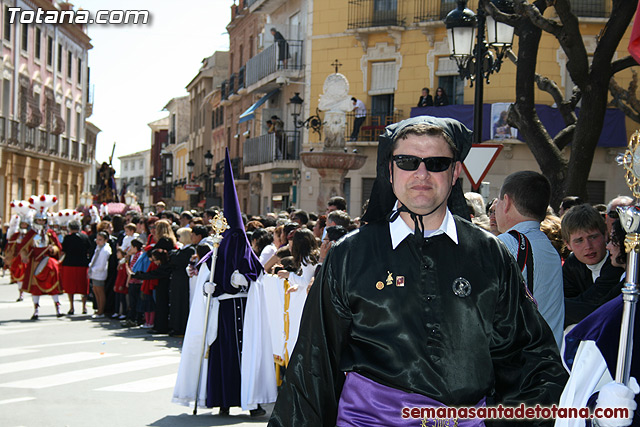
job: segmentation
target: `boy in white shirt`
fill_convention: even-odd
[[[121,248],[127,254],[133,240],[139,237],[139,233],[136,233],[137,227],[134,223],[129,223],[124,226],[125,236],[123,240]]]

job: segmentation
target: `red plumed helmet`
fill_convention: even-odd
[[[52,200],[54,203],[57,202],[57,198],[55,195],[52,199]]]
[[[40,200],[44,202],[46,199],[45,195],[41,195],[40,198]]]
[[[32,198],[31,196],[28,200],[30,204],[33,204],[34,202],[33,196]]]

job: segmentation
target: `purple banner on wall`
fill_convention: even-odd
[[[603,147],[623,147],[628,145],[624,114],[621,110],[613,108],[607,108],[605,114],[602,131],[598,142],[598,146]],[[440,107],[413,107],[411,110],[411,117],[423,115],[430,115],[436,117],[447,117],[456,119],[466,125],[469,129],[473,129],[473,105],[452,105]],[[536,111],[541,121],[546,128],[551,137],[555,137],[561,130],[565,128],[565,124],[559,111],[555,108],[545,105],[536,105]],[[483,115],[482,138],[483,141],[490,139],[491,131],[491,104],[483,104]],[[577,109],[575,114],[579,114],[579,109]],[[518,139],[522,139],[518,133]]]

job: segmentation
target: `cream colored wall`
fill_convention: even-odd
[[[350,84],[350,95],[370,102],[364,83],[362,60],[367,53],[354,34],[347,31],[348,19],[348,4],[342,0],[313,1],[313,29],[311,44],[310,83],[309,112],[315,112],[325,78],[333,71],[330,65],[336,58],[343,64],[338,71],[346,76]],[[395,107],[403,111],[404,118],[408,118],[422,87],[430,87],[433,94],[438,83],[438,77],[435,72],[438,65],[437,58],[448,54],[445,28],[441,25],[426,33],[418,28],[408,29],[401,32],[398,52],[402,58],[402,64],[398,76],[397,89],[394,93]],[[543,34],[540,45],[537,68],[538,72],[555,80],[564,94],[571,89],[571,82],[563,78],[565,59],[556,39],[551,35]],[[519,170],[540,170],[527,146],[521,142],[512,149],[513,159],[508,159],[502,154],[485,180],[491,182],[491,195],[496,196],[503,179],[510,173]],[[607,148],[597,148],[589,180],[606,180],[605,198],[609,200],[619,194],[628,194],[620,168],[612,160]],[[516,66],[507,59],[503,64],[500,72],[490,77],[490,84],[484,86],[484,103],[514,102]],[[374,147],[357,147],[360,153],[368,156],[367,162],[361,170],[348,172],[347,177],[351,178],[351,216],[360,215],[362,177],[375,177],[376,148]],[[300,207],[315,212],[319,183],[317,171],[302,166],[301,174]],[[596,37],[607,20],[592,19],[579,23],[588,53],[593,53]],[[395,46],[395,40],[386,32],[362,34],[361,39],[365,41],[369,52],[379,43]],[[617,50],[616,58],[625,57],[631,28],[630,26]],[[554,103],[548,93],[535,89],[536,103],[550,105]],[[319,137],[309,131],[306,148],[321,149]],[[472,104],[474,99],[474,89],[465,81],[464,104]],[[627,86],[631,78],[631,72],[627,70],[615,76],[623,87]],[[640,125],[627,118],[626,125],[629,138]],[[518,40],[516,36],[513,49],[517,55]],[[465,178],[465,188],[470,189],[469,180]],[[306,180],[306,172],[310,172],[310,179]]]

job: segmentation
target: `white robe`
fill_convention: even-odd
[[[561,396],[558,407],[565,407],[582,408],[587,406],[588,399],[605,385],[613,380],[606,363],[600,351],[594,341],[582,341],[580,343],[572,365],[571,374]],[[555,427],[585,427],[585,419],[577,419],[557,419],[555,423]]]
[[[244,410],[256,408],[257,404],[275,402],[277,395],[277,390],[275,374],[275,370],[267,309],[267,301],[265,295],[265,286],[262,279],[265,275],[261,275],[256,282],[250,282],[244,321],[243,344],[241,360],[241,405]]]
[[[206,298],[201,287],[209,278],[210,272],[205,262],[200,267],[191,301],[190,311],[182,349],[181,358],[173,394],[172,402],[191,407],[195,400],[198,377],[200,381],[198,400],[201,407],[205,405],[208,365],[206,359],[202,365],[202,370],[198,376],[200,363],[217,333],[217,318],[215,322],[210,320],[207,329],[207,338],[204,350],[202,345],[206,307]]]
[[[257,282],[250,282],[243,336],[243,348],[241,362],[241,405],[243,409],[255,409],[259,403],[275,402],[277,395],[277,391],[269,331],[262,294],[262,281],[259,277]],[[208,281],[210,272],[207,265],[203,262],[198,273],[182,349],[182,354],[173,395],[172,402],[188,406],[194,404],[200,361],[217,337],[219,300],[215,298],[211,298],[209,320],[207,328],[206,344],[203,353],[202,348],[203,333],[206,309],[206,297],[202,291],[204,283]],[[198,395],[199,406],[205,406],[208,371],[208,364],[205,359],[200,374],[200,387]]]

